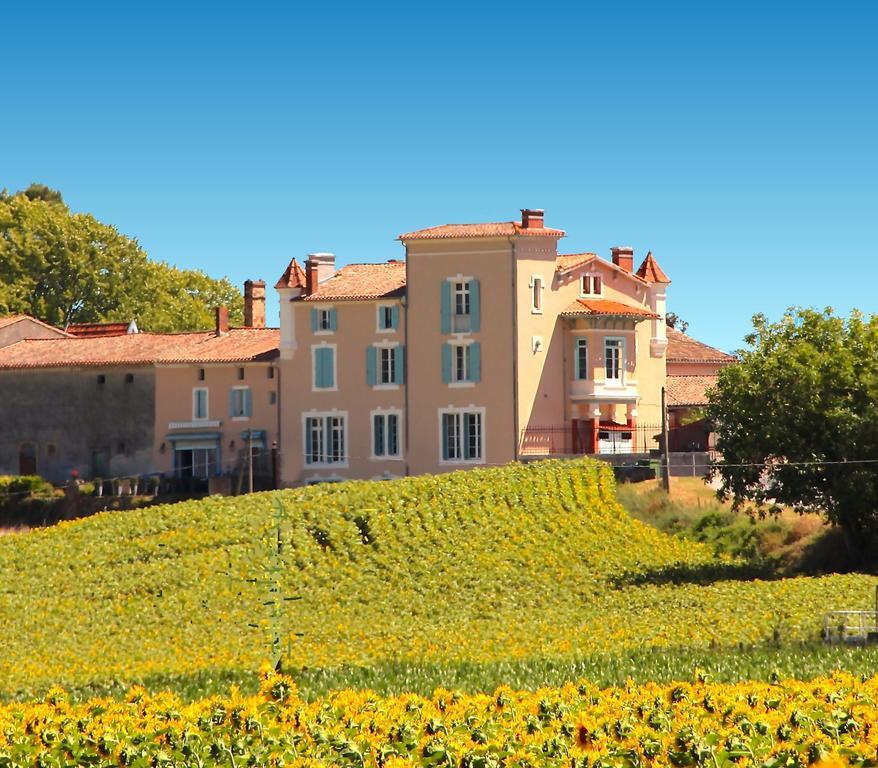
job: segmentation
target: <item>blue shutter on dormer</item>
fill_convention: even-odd
[[[403,385],[405,377],[404,371],[405,369],[405,349],[403,345],[398,345],[394,355],[394,383]]]
[[[469,281],[470,301],[470,331],[475,332],[480,331],[480,288],[478,279]]]
[[[441,283],[440,290],[440,309],[441,331],[442,335],[451,333],[451,284],[446,280]]]
[[[337,310],[334,308],[329,310],[329,330],[335,332],[337,329]]]
[[[469,380],[475,382],[480,382],[481,372],[480,345],[479,343],[473,343],[468,346],[469,360]]]
[[[367,382],[368,386],[375,386],[377,380],[376,375],[376,362],[377,352],[376,348],[372,346],[368,346],[366,349],[366,368]]]
[[[399,305],[391,305],[391,329],[398,329],[399,311]]]
[[[319,330],[319,316],[318,311],[315,307],[310,310],[311,322],[311,329],[313,333]]]

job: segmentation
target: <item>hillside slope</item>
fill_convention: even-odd
[[[557,659],[650,646],[705,646],[756,642],[779,635],[786,639],[815,638],[826,606],[868,604],[874,579],[856,576],[762,582],[740,580],[734,563],[718,564],[706,547],[671,538],[630,518],[615,501],[612,475],[604,465],[586,460],[515,466],[384,482],[355,482],[113,513],[0,540],[0,621],[4,627],[0,693],[33,691],[55,682],[74,685],[116,678],[135,680],[158,674],[183,675],[204,669],[256,669],[267,656],[270,635],[267,579],[277,568],[285,597],[283,623],[287,665],[316,668],[348,663],[366,665],[401,659],[480,662],[537,658]],[[275,498],[281,502],[282,559],[276,558],[277,527]]]

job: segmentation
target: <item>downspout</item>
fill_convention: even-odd
[[[512,320],[513,336],[512,359],[513,405],[514,451],[514,461],[520,461],[520,436],[518,366],[518,336],[517,303],[518,298],[517,287],[517,262],[515,237],[510,237],[511,249],[512,271]]]
[[[277,485],[282,486],[281,474],[282,475],[281,469],[283,456],[282,449],[282,432],[281,428],[282,424],[282,386],[281,375],[280,356],[278,355],[277,364],[275,368],[277,395],[276,441],[277,445]]]
[[[404,412],[405,434],[405,475],[410,476],[410,454],[411,448],[410,433],[409,388],[411,384],[411,379],[409,373],[409,362],[411,358],[411,351],[408,347],[408,334],[409,312],[408,298],[409,282],[409,253],[407,244],[405,244],[406,282],[405,291],[401,299],[404,312],[404,337],[402,341],[407,349],[404,359]]]

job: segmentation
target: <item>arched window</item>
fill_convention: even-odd
[[[32,443],[23,443],[19,449],[19,475],[33,475],[37,474],[37,453],[36,446]]]

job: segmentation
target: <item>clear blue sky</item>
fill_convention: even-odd
[[[568,230],[563,250],[608,252],[613,244],[633,245],[638,259],[651,249],[673,280],[668,306],[688,320],[695,336],[726,349],[738,347],[756,310],[774,317],[793,304],[876,310],[878,194],[878,11],[874,4],[583,3],[571,5],[529,3],[409,3],[405,5],[255,2],[187,8],[185,3],[13,3],[0,16],[3,66],[0,81],[0,186],[18,190],[35,180],[61,189],[73,209],[88,211],[140,240],[153,257],[241,282],[249,276],[275,281],[290,258],[318,250],[335,252],[341,263],[402,257],[397,233],[448,222],[510,220],[521,207],[545,207],[548,224]]]

